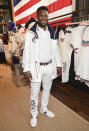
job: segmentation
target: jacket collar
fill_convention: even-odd
[[[50,32],[50,37],[51,39],[55,39],[54,34],[54,30],[49,26],[51,25],[47,24],[49,32]],[[38,35],[36,31],[37,25],[37,23],[34,24],[34,25],[30,30],[35,33],[36,37],[36,39],[38,39]]]

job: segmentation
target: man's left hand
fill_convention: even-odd
[[[57,76],[61,76],[62,74],[62,67],[57,67]]]

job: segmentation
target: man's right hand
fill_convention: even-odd
[[[32,78],[32,74],[30,72],[26,72],[24,73],[26,77],[26,78],[31,80]]]

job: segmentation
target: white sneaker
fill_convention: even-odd
[[[37,119],[38,118],[35,117],[31,118],[30,123],[31,127],[36,127],[37,125]]]
[[[48,110],[44,111],[42,109],[39,111],[43,114],[46,114],[48,117],[53,118],[55,117],[55,114],[52,112]]]

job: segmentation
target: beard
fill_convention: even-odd
[[[48,22],[45,24],[41,24],[39,21],[38,24],[40,27],[44,27],[47,26]]]

